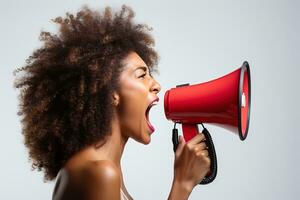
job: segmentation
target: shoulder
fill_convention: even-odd
[[[80,175],[81,183],[80,181],[81,190],[83,193],[84,199],[120,199],[120,191],[121,183],[120,172],[114,163],[106,160],[101,161],[94,161],[87,164],[81,171]]]
[[[65,199],[74,199],[73,197],[76,196],[76,199],[94,200],[95,199],[105,199],[118,200],[120,199],[121,177],[120,172],[116,165],[110,161],[104,160],[99,161],[91,161],[87,163],[79,169],[73,170],[75,169],[68,170],[68,181],[66,189],[61,192],[65,194],[62,196],[73,196],[70,198]]]
[[[81,179],[82,179],[88,182],[93,180],[93,183],[116,183],[120,182],[120,172],[116,165],[110,161],[106,160],[102,160],[100,161],[92,161],[86,164],[82,169],[80,173],[81,175]]]

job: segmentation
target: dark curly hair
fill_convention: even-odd
[[[113,12],[109,6],[102,11],[95,11],[85,6],[75,14],[66,13],[65,17],[57,17],[53,21],[59,25],[59,34],[42,31],[40,37],[43,46],[33,52],[26,61],[26,65],[15,70],[18,75],[15,81],[15,87],[20,89],[20,97],[19,113],[22,123],[22,132],[24,136],[24,142],[29,151],[29,156],[33,168],[44,172],[46,180],[52,180],[56,177],[58,172],[72,155],[88,145],[103,144],[110,132],[113,113],[113,107],[112,92],[118,89],[119,85],[118,79],[123,67],[122,60],[131,52],[136,52],[144,61],[152,71],[156,71],[158,55],[154,48],[154,40],[150,34],[151,28],[144,24],[133,23],[134,13],[130,7],[123,5],[121,11]]]

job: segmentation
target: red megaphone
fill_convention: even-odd
[[[205,123],[211,123],[225,128],[239,135],[241,140],[245,140],[248,132],[250,113],[251,93],[250,70],[248,62],[244,61],[242,67],[224,76],[214,80],[200,84],[192,85],[187,84],[178,86],[167,91],[164,97],[164,107],[166,118],[174,122],[183,124],[183,132],[185,140],[189,140],[198,133],[194,130],[190,128],[190,125]]]
[[[222,77],[211,81],[193,85],[186,84],[178,86],[167,91],[164,97],[164,107],[166,118],[176,123],[181,123],[185,140],[188,141],[199,133],[197,124],[209,123],[217,125],[227,129],[239,135],[241,140],[245,140],[248,133],[250,113],[251,95],[250,69],[248,62],[245,61],[240,68]],[[174,128],[173,130],[173,144],[174,142]],[[211,147],[214,152],[213,144],[210,144]]]

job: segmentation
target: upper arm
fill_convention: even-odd
[[[81,191],[83,199],[88,200],[107,200],[105,199],[114,200],[120,200],[120,188],[121,186],[120,173],[117,167],[112,163],[108,161],[98,161],[90,164],[83,170],[82,174]]]

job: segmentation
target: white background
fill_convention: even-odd
[[[32,200],[51,199],[53,183],[44,183],[42,173],[31,170],[27,152],[23,144],[19,119],[17,115],[17,92],[13,88],[13,70],[17,67],[25,64],[25,59],[40,45],[38,37],[41,30],[56,31],[56,26],[49,20],[68,12],[75,12],[85,3],[93,8],[102,9],[106,4],[118,9],[125,3],[136,11],[136,21],[146,23],[154,28],[153,33],[161,59],[159,66],[160,74],[157,78],[161,84],[160,103],[150,113],[151,120],[156,128],[151,144],[146,146],[130,141],[127,146],[122,161],[126,184],[129,191],[135,199],[166,199],[171,185],[173,170],[173,156],[171,140],[171,122],[165,119],[163,109],[163,95],[166,90],[178,84],[187,83],[195,84],[213,79],[226,74],[241,66],[244,59],[250,63],[252,80],[252,104],[250,128],[247,140],[242,143],[236,135],[218,127],[208,126],[214,140],[218,158],[219,169],[217,179],[211,184],[195,188],[189,199],[218,199],[245,200],[262,199],[266,200],[299,199],[299,141],[300,98],[298,84],[299,86],[300,4],[297,0],[267,1],[260,0],[238,1],[194,1],[190,0],[180,1],[160,1],[156,0],[146,1],[107,1],[53,0],[49,1],[33,0],[19,1],[15,0],[5,1],[1,0],[0,7],[0,124],[0,199],[28,199]]]

